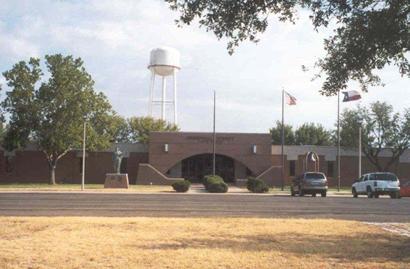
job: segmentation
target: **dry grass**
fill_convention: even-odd
[[[387,233],[378,227],[351,221],[232,218],[105,218],[71,217],[35,218],[0,217],[0,268],[280,268],[408,268],[410,261],[410,242],[409,238]]]

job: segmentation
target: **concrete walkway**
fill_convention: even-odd
[[[205,189],[204,185],[203,184],[195,183],[190,185],[192,186],[188,192],[189,193],[197,194],[200,193],[208,193]],[[229,185],[228,192],[229,193],[236,193],[249,194],[250,192],[245,188],[240,188],[236,186],[232,185]]]

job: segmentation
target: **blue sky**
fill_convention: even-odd
[[[150,49],[164,45],[174,47],[180,51],[182,68],[178,75],[179,123],[183,131],[212,131],[212,91],[217,90],[217,130],[222,132],[267,132],[274,122],[281,118],[281,89],[284,88],[298,99],[298,106],[286,107],[286,122],[298,127],[305,122],[318,122],[329,128],[333,128],[336,117],[337,99],[333,97],[323,97],[318,93],[321,81],[310,81],[316,71],[302,72],[301,65],[312,67],[316,59],[324,55],[323,38],[330,34],[329,30],[318,33],[314,31],[306,14],[300,11],[297,24],[282,23],[273,18],[267,31],[261,36],[258,44],[244,42],[231,57],[227,54],[225,41],[218,41],[214,35],[195,25],[179,28],[173,23],[178,14],[170,10],[164,2],[159,0],[121,1],[96,0],[84,1],[57,1],[53,0],[19,1],[0,0],[0,71],[9,70],[15,62],[34,56],[38,57],[55,53],[71,54],[84,60],[86,68],[96,82],[96,90],[104,92],[117,112],[125,117],[146,115],[148,108],[149,73],[147,66]],[[389,102],[398,112],[410,106],[409,78],[402,78],[395,67],[388,67],[379,73],[387,86],[370,88],[369,93],[363,93],[363,105],[379,100]],[[354,107],[358,102],[346,103],[341,108]],[[356,84],[351,84],[349,90],[357,89]],[[1,76],[0,83],[4,86],[4,80]]]

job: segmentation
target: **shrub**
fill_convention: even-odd
[[[181,180],[174,182],[172,185],[173,189],[177,192],[187,192],[189,189],[191,184],[190,181],[186,180]]]
[[[214,175],[216,176],[210,175],[208,175],[204,177],[203,183],[207,191],[213,193],[224,193],[228,191],[228,186],[220,176]]]
[[[247,189],[252,192],[257,193],[264,193],[269,191],[269,189],[265,182],[263,180],[254,178],[248,178],[247,185]]]
[[[226,183],[222,182],[217,182],[219,183],[213,183],[209,185],[208,186],[207,191],[213,193],[226,193],[228,190],[228,185]]]
[[[203,183],[206,189],[208,186],[208,185],[216,183],[224,182],[224,181],[221,176],[215,175],[216,176],[210,175],[206,175],[205,177],[204,175]]]

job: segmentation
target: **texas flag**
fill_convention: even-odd
[[[296,103],[297,99],[293,96],[289,94],[289,93],[285,91],[286,103],[289,105],[296,105]]]
[[[357,100],[361,99],[361,96],[359,92],[354,90],[350,91],[344,92],[342,92],[344,95],[343,102],[348,102]]]

